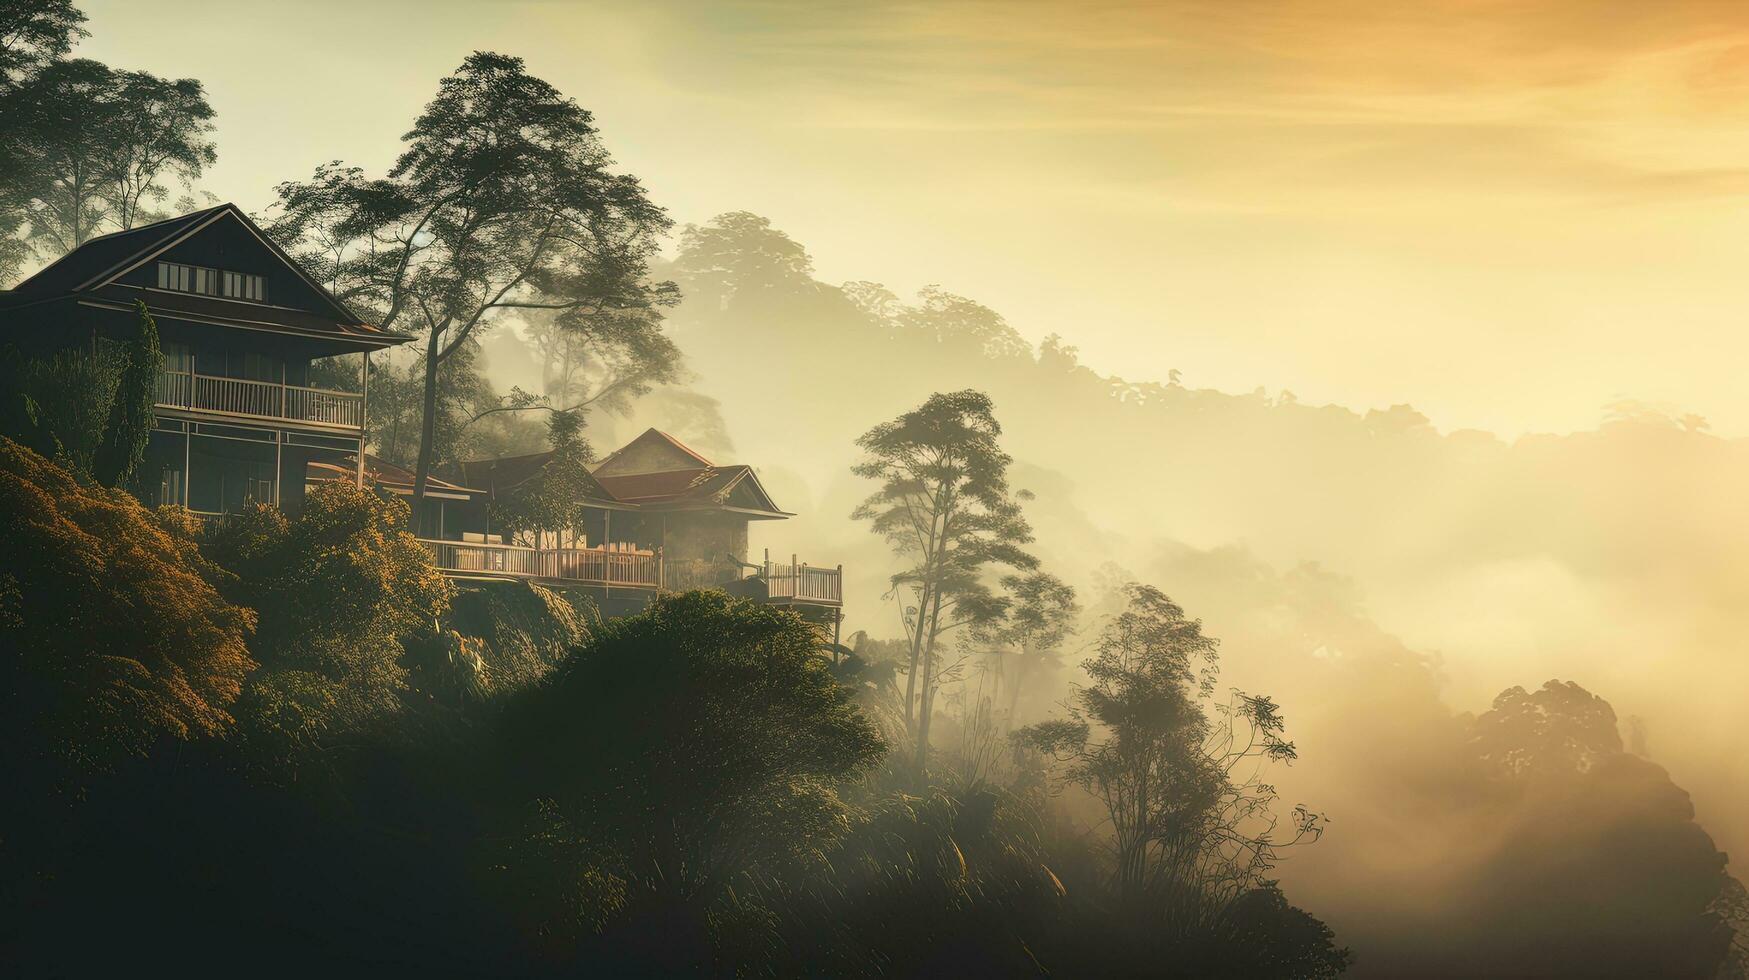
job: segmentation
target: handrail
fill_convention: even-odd
[[[431,552],[439,569],[447,573],[562,580],[606,586],[654,589],[660,587],[660,558],[652,552],[616,551],[598,548],[534,548],[521,545],[417,538],[418,542]]]
[[[363,427],[364,397],[355,393],[253,380],[184,372],[162,371],[158,378],[156,404],[160,406],[273,419],[283,419],[354,428]]]
[[[659,552],[600,546],[585,548],[537,548],[524,545],[418,538],[419,543],[431,552],[439,569],[450,575],[542,579],[600,586],[677,591],[725,586],[736,577],[735,564],[753,572],[749,577],[764,581],[766,598],[835,605],[842,605],[842,567],[816,567],[794,561],[786,564],[767,561],[762,563],[722,562],[706,559],[665,560]]]

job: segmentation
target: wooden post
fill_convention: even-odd
[[[362,352],[360,382],[361,390],[359,420],[360,433],[356,472],[356,485],[362,487],[364,476],[365,440],[365,426],[368,389],[369,351]],[[419,530],[415,527],[415,534]]]

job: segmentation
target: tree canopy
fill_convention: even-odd
[[[477,51],[447,78],[403,139],[404,150],[385,176],[374,179],[337,163],[320,168],[311,181],[283,183],[268,231],[345,302],[367,313],[381,328],[414,332],[423,348],[422,417],[414,492],[418,508],[435,458],[440,368],[507,310],[547,310],[581,332],[631,331],[636,337],[657,328],[656,310],[672,298],[672,287],[647,281],[647,266],[670,222],[633,177],[617,172],[588,111],[524,69],[522,59]]]

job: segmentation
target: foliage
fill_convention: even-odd
[[[1050,573],[1035,571],[1026,574],[1005,576],[1002,581],[1010,602],[1005,619],[973,627],[977,643],[990,650],[990,663],[1007,692],[1006,721],[1010,727],[1015,723],[1024,682],[1056,662],[1061,646],[1075,630],[1075,622],[1081,611],[1074,588]]]
[[[857,476],[878,481],[879,487],[853,512],[853,519],[866,520],[910,566],[893,576],[894,589],[907,591],[915,603],[905,618],[911,644],[905,708],[909,727],[915,717],[918,773],[925,768],[938,668],[936,646],[942,635],[966,623],[988,622],[1005,614],[1007,602],[995,596],[982,578],[985,568],[995,563],[1030,570],[1038,562],[1022,548],[1033,536],[1006,479],[1011,458],[997,446],[1001,428],[989,397],[970,390],[934,395],[920,407],[869,430],[857,441],[865,456],[853,469]]]
[[[1297,753],[1282,737],[1283,723],[1272,700],[1236,693],[1209,718],[1202,705],[1214,690],[1216,641],[1202,634],[1200,621],[1187,619],[1181,608],[1152,586],[1127,585],[1128,607],[1103,629],[1096,656],[1083,664],[1092,683],[1074,692],[1067,719],[1039,723],[1015,734],[1018,740],[1063,761],[1062,777],[1094,794],[1113,827],[1113,877],[1120,897],[1133,903],[1145,895],[1180,912],[1176,920],[1187,926],[1199,910],[1221,910],[1261,884],[1281,848],[1318,837],[1319,817],[1296,808],[1293,837],[1285,841],[1274,838],[1273,789],[1248,775],[1235,782],[1234,771],[1253,761],[1292,761]]]
[[[0,349],[0,426],[1,433],[83,476],[110,486],[126,486],[143,457],[152,424],[152,413],[161,361],[155,324],[141,303],[134,336],[124,343],[98,336],[87,345],[47,347],[41,344]]]
[[[101,445],[125,367],[125,356],[114,341],[99,337],[91,347],[68,347],[55,350],[0,348],[0,398],[4,399],[0,420],[0,433],[88,478]]]
[[[153,410],[162,360],[156,324],[142,301],[136,304],[137,323],[135,335],[126,346],[125,359],[110,406],[102,440],[92,464],[93,476],[103,485],[120,487],[129,484],[143,459],[153,422]]]
[[[327,481],[310,490],[298,515],[291,519],[275,508],[260,504],[225,523],[208,550],[216,562],[235,576],[234,597],[258,611],[261,621],[251,648],[263,668],[251,678],[244,700],[254,732],[290,747],[310,747],[330,732],[352,728],[398,708],[397,695],[408,683],[401,644],[434,628],[448,608],[450,588],[428,554],[406,530],[407,505],[384,494],[343,481]]]
[[[508,491],[503,498],[492,504],[492,525],[511,535],[578,529],[582,526],[587,501],[600,495],[588,467],[594,453],[582,433],[582,420],[576,413],[553,413],[547,422],[552,454],[532,476]]]
[[[585,329],[604,323],[619,329],[634,321],[651,325],[655,308],[670,300],[671,289],[646,282],[646,265],[669,221],[632,176],[614,173],[590,114],[547,83],[526,73],[521,59],[477,51],[440,84],[438,93],[404,138],[405,149],[385,178],[368,179],[356,168],[326,165],[309,182],[281,184],[269,233],[331,286],[339,299],[365,311],[384,329],[410,329],[424,342],[420,432],[414,500],[419,505],[436,453],[440,367],[507,308],[549,310]]]
[[[825,667],[816,630],[794,614],[711,590],[661,596],[638,616],[609,621],[541,682],[515,699],[505,720],[502,763],[524,798],[549,800],[591,840],[615,842],[617,872],[676,902],[707,902],[720,898],[739,876],[757,868],[774,869],[804,861],[847,827],[847,813],[834,787],[869,767],[882,751],[881,741]]]
[[[154,216],[152,207],[168,199],[167,177],[187,186],[215,161],[217,155],[210,137],[214,113],[198,80],[169,80],[141,71],[119,71],[87,58],[51,62],[20,86],[16,96],[26,107],[16,134],[27,201],[24,209],[33,246],[46,257],[57,257],[107,230],[130,228]]]
[[[251,663],[244,642],[256,619],[250,611],[227,602],[188,559],[193,545],[123,492],[82,484],[73,474],[12,441],[0,437],[0,523],[7,527],[12,560],[0,581],[0,690],[8,783],[18,792],[21,771],[53,763],[64,778],[77,779],[129,756],[143,755],[157,741],[223,734],[232,722],[231,710]]]

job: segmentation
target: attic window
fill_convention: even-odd
[[[259,302],[265,301],[263,276],[229,272],[223,272],[222,277],[223,296]]]
[[[158,288],[258,302],[265,302],[265,285],[263,276],[225,271],[177,263],[159,262],[158,267]]]
[[[210,295],[218,295],[218,270],[175,263],[159,262],[158,267],[158,284],[159,288]]]

